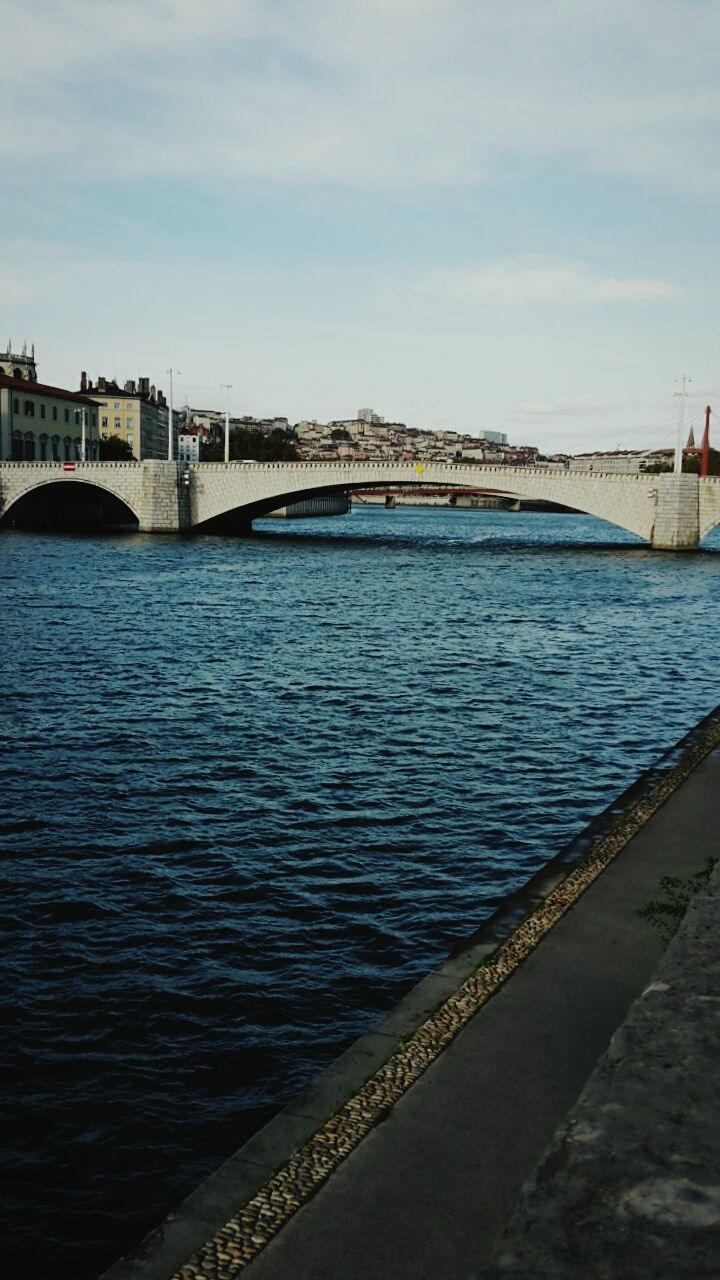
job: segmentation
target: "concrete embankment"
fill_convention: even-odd
[[[558,1131],[525,1190],[510,1229],[499,1250],[497,1265],[486,1273],[488,1280],[523,1280],[534,1276],[553,1280],[616,1280],[620,1276],[645,1280],[679,1280],[720,1275],[720,1121],[717,1108],[717,1065],[720,1060],[720,865],[706,890],[697,895],[675,940],[594,1071],[579,1100]]]
[[[461,951],[428,977],[398,1007],[186,1201],[139,1249],[106,1273],[106,1280],[196,1280],[202,1276],[228,1280],[245,1270],[252,1280],[347,1277],[452,1280],[487,1273],[528,1179],[634,1002],[646,987],[662,953],[654,931],[637,920],[635,910],[657,895],[657,880],[664,875],[689,876],[715,853],[720,797],[720,715],[714,715],[563,858],[556,861]]]

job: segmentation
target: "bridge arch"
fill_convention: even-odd
[[[647,541],[652,540],[656,513],[657,494],[648,476],[569,471],[564,468],[427,463],[419,472],[416,464],[391,462],[333,463],[329,462],[197,464],[191,468],[191,527],[199,529],[243,528],[275,508],[329,493],[402,485],[480,491],[511,498],[548,501],[583,512],[620,527]]]
[[[18,492],[11,494],[0,515],[0,528],[5,527],[52,529],[81,529],[139,525],[139,516],[124,496],[108,485],[94,480],[55,476],[24,485]]]
[[[709,477],[702,477],[699,482],[699,537],[701,541],[720,523],[720,477],[713,476]]]

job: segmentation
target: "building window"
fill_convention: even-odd
[[[17,415],[19,412],[19,398],[13,398],[13,412]]]
[[[97,426],[97,415],[96,411],[93,411],[91,416],[92,420],[92,426],[95,427]]]
[[[114,427],[117,429],[121,429],[121,420],[119,417],[115,417],[114,422]]]
[[[28,416],[35,417],[35,406],[33,400],[26,400],[24,403],[24,416]]]
[[[52,461],[59,461],[60,443],[60,435],[54,434],[51,440]]]
[[[76,438],[74,441],[74,458],[77,462],[81,460],[81,438]]]
[[[24,457],[25,461],[35,461],[35,439],[33,433],[29,431],[25,433],[24,442]]]
[[[114,402],[114,409],[117,410],[121,409],[121,402]]]
[[[65,407],[64,414],[64,419],[65,423],[69,423],[69,410]]]
[[[44,403],[40,403],[40,418],[44,420],[46,417],[46,407]]]
[[[52,409],[52,419],[53,421],[57,421],[58,413],[57,406],[53,406]]]
[[[101,424],[102,428],[107,428],[108,426],[108,418],[107,416],[103,416],[101,420]]]
[[[126,427],[129,429],[133,427],[133,422],[132,418],[128,418],[127,420],[126,418]]]
[[[134,438],[132,433],[128,433],[126,436],[126,441],[128,445],[132,446],[134,441]]]
[[[23,443],[23,437],[21,431],[14,431],[12,438],[12,461],[22,461],[24,456]]]
[[[76,409],[74,412],[74,422],[76,426],[80,424],[80,415],[79,410]]]
[[[43,461],[47,461],[48,436],[45,432],[39,436],[40,460]]]
[[[64,459],[66,461],[71,461],[71,453],[72,441],[70,437],[66,436],[63,441]]]

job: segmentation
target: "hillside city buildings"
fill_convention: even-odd
[[[400,422],[387,422],[370,408],[363,408],[352,418],[335,419],[324,423],[314,420],[302,420],[291,426],[287,417],[258,418],[249,416],[230,417],[230,429],[249,429],[268,434],[279,432],[291,437],[301,457],[310,460],[336,460],[353,461],[376,460],[385,458],[410,461],[461,460],[530,464],[537,460],[540,451],[534,446],[511,446],[503,432],[484,431],[476,435],[449,430],[431,430],[412,427]],[[224,438],[225,414],[218,410],[197,410],[185,406],[178,448],[188,460],[201,459],[219,448]]]
[[[168,458],[170,411],[165,395],[146,377],[122,382],[99,375],[94,383],[83,370],[78,391],[39,383],[34,345],[15,353],[9,341],[5,352],[0,351],[0,456],[3,460],[76,462],[84,456],[89,461],[100,457],[101,443],[118,437],[136,461]],[[336,461],[395,460],[419,462],[446,461],[528,466],[540,461],[573,469],[624,473],[671,468],[672,451],[666,449],[585,453],[573,457],[565,454],[541,455],[536,445],[512,445],[503,431],[483,430],[473,434],[448,428],[432,430],[386,420],[371,408],[363,406],[354,417],[322,421],[304,419],[292,425],[286,416],[231,416],[229,429],[280,435],[293,444],[302,459]],[[222,410],[186,406],[173,412],[173,457],[183,464],[224,458],[225,414]],[[694,440],[687,443],[693,453]]]

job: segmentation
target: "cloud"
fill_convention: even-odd
[[[444,273],[435,278],[435,287],[442,289],[456,299],[485,304],[505,304],[516,305],[656,301],[681,297],[681,293],[671,282],[641,278],[621,278],[599,275],[581,262],[568,262],[540,255],[520,255],[485,263],[475,268]]]
[[[521,418],[561,418],[570,417],[574,419],[578,417],[610,413],[623,407],[617,402],[598,398],[591,395],[585,395],[575,399],[562,399],[546,403],[527,403],[518,405],[516,412]]]
[[[473,0],[356,0],[351,6],[325,0],[213,0],[207,7],[180,0],[37,0],[30,6],[9,6],[3,18],[3,36],[13,55],[3,66],[1,153],[19,167],[76,168],[76,177],[180,177],[334,182],[359,187],[463,183],[494,179],[511,165],[558,157],[591,168],[674,181],[681,155],[683,183],[694,173],[714,173],[720,102],[714,59],[720,27],[718,6],[684,0],[605,0],[514,0],[512,11]]]

